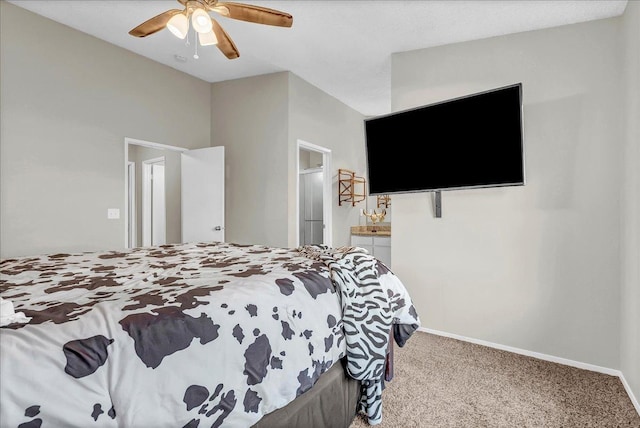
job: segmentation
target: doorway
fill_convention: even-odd
[[[324,172],[321,164],[320,166],[301,170],[299,174],[299,180],[300,184],[299,191],[300,206],[299,213],[299,233],[300,245],[321,244],[324,242],[323,235],[323,184]]]
[[[296,239],[297,245],[319,244],[332,245],[332,230],[331,225],[332,215],[331,202],[332,198],[331,187],[331,150],[302,140],[297,140],[297,169],[297,194]]]
[[[188,150],[184,148],[129,138],[125,138],[124,145],[126,182],[125,195],[125,247],[130,248],[153,245],[149,242],[177,243],[181,241],[181,232],[180,228],[181,214],[180,154]],[[164,174],[164,200],[158,193],[162,189],[160,176]],[[155,175],[155,182],[156,186],[152,186],[149,181],[151,174]],[[154,200],[156,207],[156,216],[152,215],[152,207]],[[164,170],[158,161],[164,159]],[[160,207],[164,203],[164,219]],[[155,187],[156,192],[156,198],[151,197]],[[164,221],[164,229],[159,225]],[[156,227],[152,227],[154,218]]]
[[[166,203],[165,180],[165,157],[154,158],[142,161],[142,246],[161,245],[166,244]]]
[[[224,147],[208,147],[197,149],[189,149],[130,138],[124,138],[125,209],[125,225],[124,235],[126,248],[133,248],[139,245],[146,246],[200,241],[201,242],[224,241]]]

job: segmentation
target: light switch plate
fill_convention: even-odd
[[[107,210],[107,218],[110,219],[119,219],[120,217],[120,209],[116,208],[111,208]]]

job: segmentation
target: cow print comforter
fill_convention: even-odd
[[[282,407],[310,389],[322,374],[347,354],[339,287],[326,264],[295,249],[224,243],[162,245],[122,251],[46,255],[0,261],[0,295],[31,319],[27,324],[16,323],[0,328],[0,427],[41,427],[250,427],[268,413]],[[406,293],[400,281],[386,268],[379,271],[394,282],[394,292]]]

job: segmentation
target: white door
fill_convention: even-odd
[[[220,146],[186,151],[181,153],[181,176],[182,242],[224,242],[225,237],[224,208],[224,147]]]

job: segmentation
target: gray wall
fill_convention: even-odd
[[[180,152],[172,150],[158,149],[132,144],[129,144],[128,161],[135,162],[136,186],[136,224],[137,246],[142,246],[142,183],[143,179],[142,166],[143,161],[155,158],[165,157],[165,193],[166,215],[166,244],[182,242],[181,237],[181,159]]]
[[[323,158],[322,153],[310,150],[302,149],[299,154],[299,167],[301,171],[305,169],[312,168],[316,168],[323,165]]]
[[[124,247],[124,138],[128,137],[188,148],[208,147],[211,142],[210,128],[211,106],[210,84],[2,1],[0,7],[0,121],[0,177],[1,187],[0,204],[0,257],[28,255],[52,252],[101,250]],[[121,208],[121,220],[107,220],[107,208]]]
[[[259,244],[286,247],[288,243],[287,236],[288,219],[287,214],[287,173],[288,163],[287,152],[288,112],[288,72],[278,73],[212,84],[211,130],[212,146],[225,146],[226,175],[225,180],[225,240],[229,242]]]
[[[623,269],[621,300],[621,314],[622,318],[621,333],[621,367],[627,381],[634,392],[635,398],[640,399],[640,171],[640,6],[640,2],[629,1],[622,19],[625,55],[625,86],[624,91],[626,95],[626,143],[624,155],[625,163],[625,180],[623,188],[623,227],[622,231]]]
[[[393,197],[392,269],[406,282],[425,327],[611,368],[620,368],[620,219],[623,139],[620,35],[618,19],[609,19],[397,54],[392,57],[392,108],[396,111],[522,81],[523,85],[526,169],[527,185],[520,187],[442,192],[443,219],[434,218],[430,193]]]
[[[356,171],[359,175],[363,175],[366,167],[364,140],[364,116],[294,74],[289,73],[289,165],[288,186],[289,190],[288,219],[297,217],[295,164],[297,155],[297,141],[302,140],[331,150],[332,156],[331,174],[332,174],[332,241],[333,246],[349,245],[350,235],[350,226],[358,224],[359,209],[365,206],[364,201],[355,207],[347,206],[338,206],[338,189],[337,172],[340,167]],[[289,225],[289,246],[295,246],[295,225],[292,221]]]
[[[332,150],[333,199],[333,245],[346,245],[349,240],[349,227],[358,223],[358,208],[338,207],[337,168],[348,168],[363,172],[365,167],[363,129],[363,116],[290,72],[277,73],[216,83],[212,84],[212,145],[226,145],[226,240],[230,242],[253,243],[286,247],[295,247],[296,232],[294,219],[297,215],[296,198],[296,183],[297,139],[303,140]],[[238,126],[228,126],[233,122]]]

